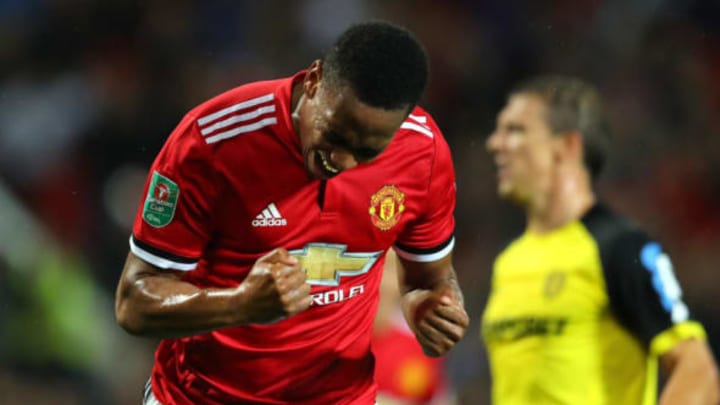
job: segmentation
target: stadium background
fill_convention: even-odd
[[[112,305],[114,288],[128,248],[129,226],[138,202],[146,170],[169,132],[189,108],[220,91],[251,80],[287,76],[310,64],[348,23],[372,17],[391,20],[413,29],[431,54],[431,80],[422,104],[435,115],[455,154],[459,190],[456,263],[472,318],[471,331],[449,360],[450,373],[463,405],[487,402],[488,373],[477,324],[487,292],[492,256],[522,227],[521,214],[496,198],[492,165],[482,146],[510,84],[531,74],[549,72],[578,74],[598,84],[607,98],[616,137],[614,156],[598,188],[614,207],[633,216],[663,242],[671,254],[688,303],[708,330],[715,353],[720,352],[720,306],[717,302],[720,225],[720,3],[713,1],[616,0],[510,1],[378,1],[366,0],[250,1],[0,0],[0,403],[73,404],[77,403],[136,404],[148,373],[154,341],[128,336],[114,324]]]

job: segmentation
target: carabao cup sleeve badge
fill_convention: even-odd
[[[384,231],[390,229],[398,223],[405,208],[404,204],[405,194],[399,190],[395,185],[386,185],[371,196],[369,212],[373,224],[380,229]]]
[[[177,205],[180,190],[177,184],[168,178],[162,175],[157,172],[153,172],[151,182],[144,203],[142,216],[144,221],[150,225],[159,228],[168,225],[171,221],[174,215]]]

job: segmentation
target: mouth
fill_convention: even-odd
[[[322,150],[314,150],[314,155],[312,158],[312,164],[309,171],[314,178],[327,180],[333,177],[341,172],[341,170],[333,165],[329,160],[329,156],[327,152]]]
[[[495,164],[496,174],[496,178],[500,181],[501,181],[506,178],[507,178],[509,170],[507,165],[504,163],[496,161]]]
[[[334,174],[334,175],[339,173],[340,171],[341,170],[337,168],[331,164],[328,158],[327,153],[327,152],[318,149],[317,153],[320,159],[323,169],[330,173]]]

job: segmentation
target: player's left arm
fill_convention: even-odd
[[[682,404],[718,404],[720,400],[720,383],[718,377],[718,369],[707,343],[697,339],[686,339],[679,342],[660,357],[660,363],[665,374],[669,376],[660,398],[659,405]]]
[[[464,335],[469,323],[469,319],[464,307],[463,295],[452,262],[452,254],[455,242],[454,233],[455,224],[454,213],[456,198],[455,172],[450,149],[431,117],[420,112],[412,118],[427,130],[420,135],[421,139],[431,133],[433,154],[427,180],[427,188],[419,217],[404,230],[396,242],[394,248],[402,265],[398,272],[401,291],[403,295],[401,302],[406,321],[415,334],[425,353],[430,356],[441,356],[453,347]]]
[[[660,398],[660,405],[679,404],[717,404],[720,399],[717,366],[707,343],[704,329],[700,323],[692,319],[689,310],[682,297],[682,291],[675,275],[670,257],[659,244],[640,231],[623,232],[615,241],[608,259],[607,284],[613,310],[623,324],[643,342],[652,356],[657,356],[667,379]]]
[[[452,263],[452,254],[448,255],[438,260],[430,262],[418,262],[399,257],[400,263],[398,274],[402,293],[401,304],[406,321],[415,334],[426,355],[434,357],[444,355],[464,336],[469,323],[469,318],[464,307],[464,299]]]

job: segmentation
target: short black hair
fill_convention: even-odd
[[[424,48],[411,32],[406,29],[384,21],[372,21],[353,25],[341,34],[325,56],[323,62],[323,79],[334,85],[349,85],[359,100],[371,106],[391,110],[406,107],[410,110],[417,104],[425,88],[429,73],[428,58]]]
[[[547,110],[547,122],[551,131],[555,134],[578,130],[583,138],[583,145],[584,164],[588,169],[592,179],[596,180],[605,164],[609,153],[612,135],[600,93],[594,86],[577,77],[556,75],[534,77],[522,82],[512,90],[511,96],[517,94],[534,94],[540,96],[546,104]]]

